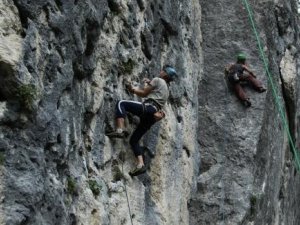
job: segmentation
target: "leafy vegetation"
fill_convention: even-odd
[[[254,195],[253,194],[250,198],[250,211],[251,215],[253,215],[257,212],[256,211],[257,197]]]
[[[124,175],[118,166],[114,166],[113,169],[113,180],[115,181],[119,181],[123,179],[124,177]]]
[[[136,62],[130,58],[130,59],[127,60],[127,62],[123,62],[120,69],[123,74],[131,74],[133,70],[136,65]]]
[[[98,196],[99,195],[102,188],[97,182],[96,180],[89,180],[88,183],[91,190],[94,195],[94,196]]]
[[[5,161],[5,157],[3,152],[0,152],[0,165],[3,165]]]
[[[67,189],[68,193],[71,193],[69,194],[74,195],[76,191],[76,183],[74,179],[75,178],[69,177],[67,179]]]
[[[33,107],[33,103],[37,96],[37,91],[35,86],[31,84],[23,84],[17,88],[16,95],[22,107],[23,107],[27,110],[32,111]]]

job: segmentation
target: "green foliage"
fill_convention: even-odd
[[[119,181],[123,179],[124,177],[125,179],[124,175],[118,166],[114,166],[113,169],[113,180],[115,181]]]
[[[254,195],[253,194],[250,198],[250,212],[252,216],[256,213],[256,211],[257,197]]]
[[[69,194],[74,195],[76,191],[76,183],[74,179],[75,178],[69,177],[67,179],[67,189],[68,193],[71,193]]]
[[[91,190],[94,195],[94,196],[98,196],[99,195],[102,188],[97,182],[96,180],[89,180],[88,183]]]
[[[3,152],[0,152],[0,165],[3,165],[5,161],[5,157]]]
[[[18,98],[20,102],[21,106],[30,111],[32,110],[33,101],[36,99],[37,95],[37,91],[35,86],[31,84],[23,84],[17,88],[16,95]]]
[[[130,59],[129,58],[127,62],[123,62],[120,69],[123,74],[131,74],[133,70],[136,65],[136,62],[134,60]]]

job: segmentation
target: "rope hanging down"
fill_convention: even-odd
[[[133,223],[131,209],[130,205],[129,200],[127,189],[126,180],[124,180],[124,188],[126,196],[128,211],[130,219],[131,225],[133,225]],[[125,153],[122,149],[121,151],[122,151],[121,155],[122,153],[122,160],[121,158],[122,164],[122,174],[124,174],[124,167],[125,157]]]
[[[295,158],[295,162],[297,170],[300,171],[300,164],[299,153],[295,146],[290,133],[289,127],[284,110],[283,111],[283,106],[281,105],[279,95],[277,94],[275,85],[270,72],[269,69],[268,62],[265,56],[257,29],[256,28],[255,23],[253,18],[253,14],[250,6],[248,0],[242,0],[247,10],[250,22],[257,42],[260,54],[260,56],[263,62],[268,79],[271,86],[272,92],[273,95],[282,120],[283,125],[288,137],[289,142],[293,152]]]

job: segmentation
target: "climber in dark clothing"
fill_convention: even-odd
[[[229,81],[232,85],[235,92],[237,96],[243,103],[246,107],[250,107],[251,103],[250,99],[246,94],[244,90],[241,85],[241,82],[244,81],[248,82],[254,89],[261,93],[267,90],[263,87],[262,83],[258,80],[257,80],[255,75],[254,74],[245,64],[246,60],[246,56],[242,53],[240,53],[237,57],[237,61],[235,64],[231,64],[225,71],[228,75],[228,79]],[[244,74],[244,71],[248,72],[246,73],[248,74]]]
[[[144,83],[147,84],[142,89],[133,87],[130,84],[127,88],[130,92],[137,95],[137,96],[145,98],[143,102],[124,100],[119,101],[116,106],[116,123],[117,129],[110,133],[105,134],[111,138],[122,138],[126,136],[124,129],[124,119],[128,111],[129,112],[140,117],[140,121],[137,127],[133,133],[129,141],[135,155],[137,159],[137,166],[134,170],[129,173],[132,177],[146,172],[146,170],[143,159],[143,151],[140,145],[139,146],[139,141],[146,132],[150,129],[153,124],[161,119],[165,116],[164,112],[162,110],[169,96],[168,83],[174,79],[177,74],[175,69],[169,65],[165,65],[161,71],[159,77],[154,78],[150,81],[149,79],[144,79]]]

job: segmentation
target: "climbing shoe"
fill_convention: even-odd
[[[260,87],[258,91],[261,93],[265,92],[267,89],[263,87]]]
[[[109,132],[104,135],[108,136],[110,138],[126,138],[128,135],[129,134],[125,131],[120,132],[114,131],[110,132]]]
[[[130,176],[137,176],[146,172],[146,168],[144,164],[143,166],[139,168],[140,167],[137,167],[131,171],[129,173]]]
[[[243,101],[243,105],[246,107],[250,107],[251,105],[251,103],[249,99]]]

